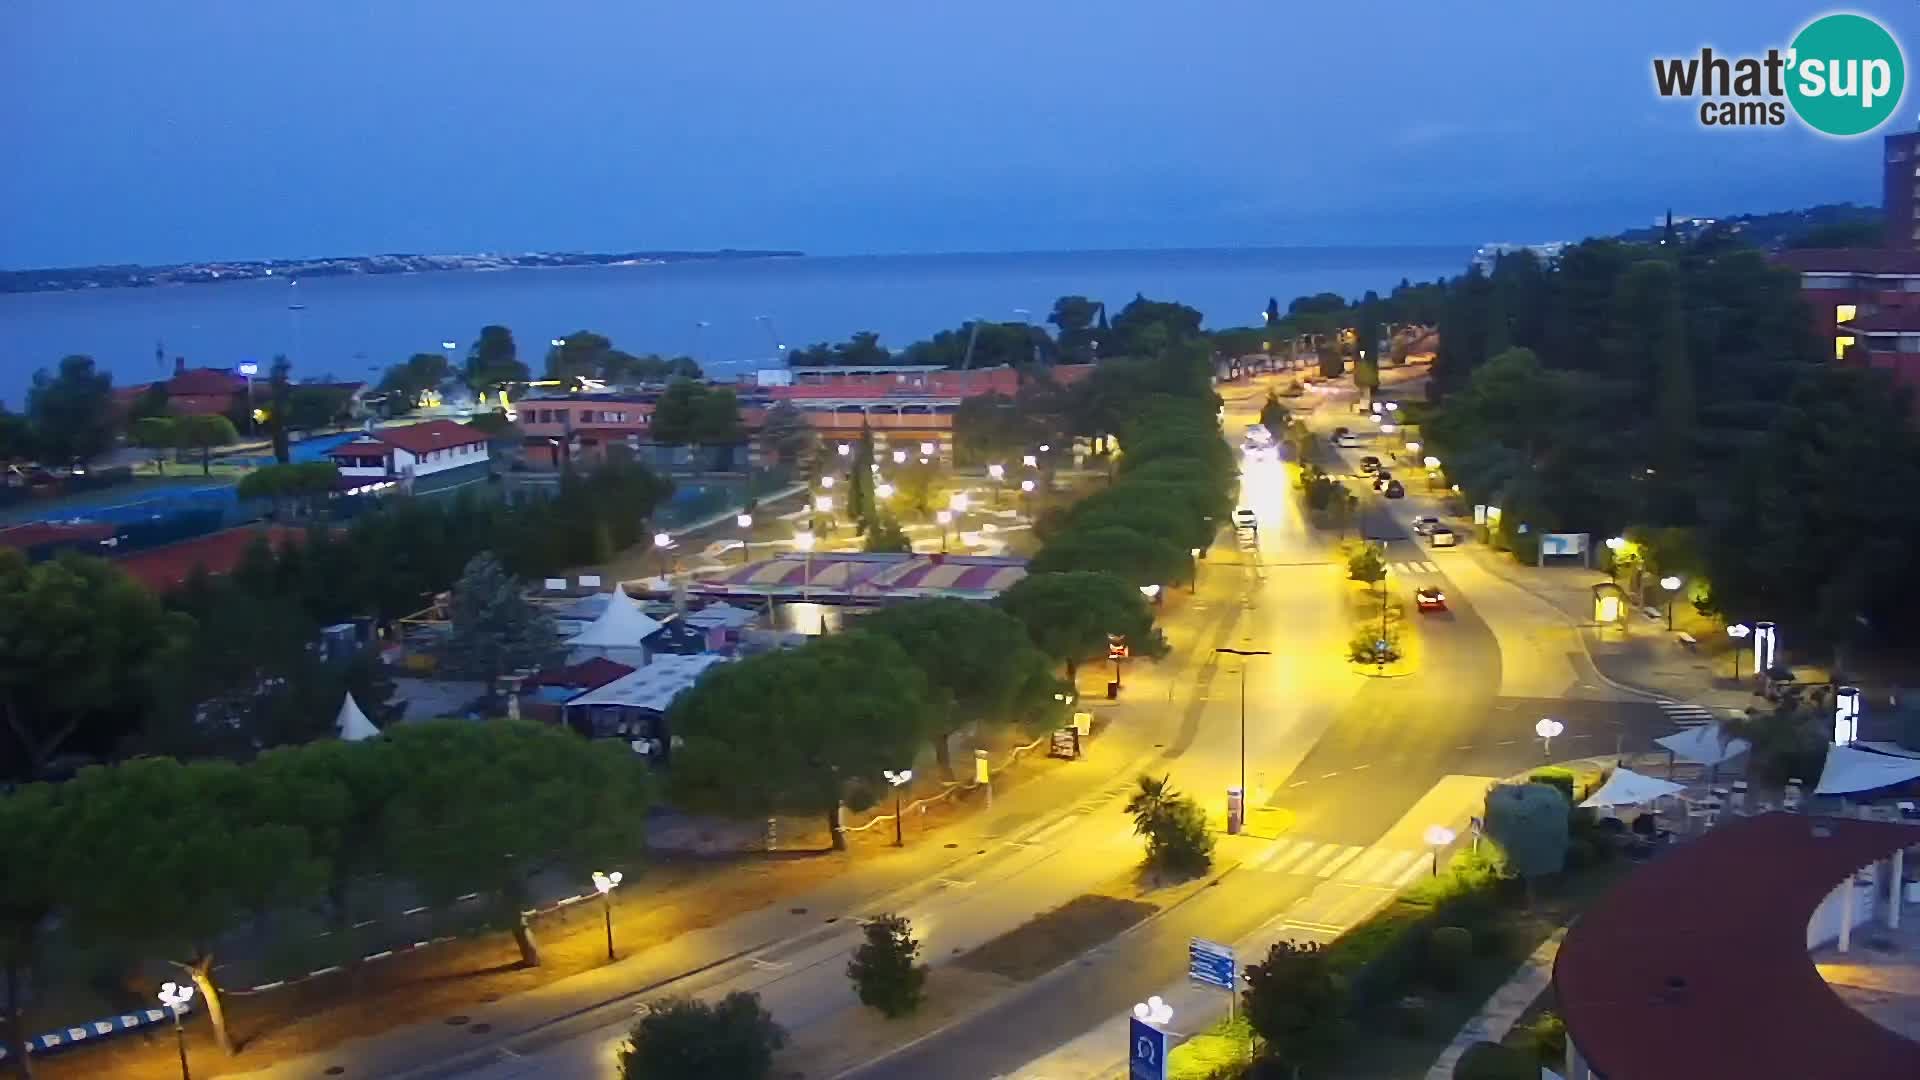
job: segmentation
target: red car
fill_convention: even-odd
[[[1444,593],[1438,587],[1420,587],[1415,593],[1418,610],[1422,613],[1447,610]]]

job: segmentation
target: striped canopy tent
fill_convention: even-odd
[[[1026,575],[1026,562],[1020,558],[898,553],[822,553],[811,556],[788,554],[704,577],[693,584],[690,590],[712,596],[797,596],[804,592],[816,600],[876,601],[937,596],[988,600]]]

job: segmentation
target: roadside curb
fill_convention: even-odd
[[[1673,695],[1639,686],[1614,678],[1603,669],[1588,640],[1588,624],[1576,619],[1540,589],[1505,572],[1503,561],[1506,553],[1496,552],[1481,545],[1475,545],[1474,549],[1488,553],[1477,561],[1490,573],[1509,584],[1526,592],[1545,604],[1574,631],[1589,664],[1596,676],[1613,688],[1622,692],[1658,701],[1679,701]]]

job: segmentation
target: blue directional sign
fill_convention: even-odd
[[[1234,953],[1230,947],[1201,939],[1190,939],[1189,958],[1189,977],[1196,981],[1230,991],[1237,990]]]
[[[1167,1033],[1135,1017],[1130,1019],[1128,1060],[1129,1080],[1166,1080]]]

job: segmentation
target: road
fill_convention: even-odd
[[[1389,536],[1390,589],[1440,584],[1452,610],[1424,618],[1421,666],[1405,678],[1375,679],[1343,661],[1348,632],[1345,568],[1301,516],[1281,465],[1247,462],[1242,499],[1262,520],[1254,551],[1214,550],[1194,593],[1166,624],[1179,655],[1160,672],[1136,671],[1088,760],[1009,794],[997,808],[892,861],[862,867],[815,894],[661,946],[578,980],[576,1014],[560,1022],[536,1022],[536,1002],[487,1006],[499,1041],[448,1058],[443,1037],[409,1050],[399,1037],[325,1056],[357,1075],[482,1078],[610,1075],[615,1052],[643,995],[756,990],[779,1021],[803,1038],[856,1005],[843,972],[863,915],[893,909],[910,917],[934,966],[1122,873],[1138,859],[1139,847],[1120,808],[1133,773],[1164,772],[1217,815],[1242,772],[1241,678],[1245,677],[1245,768],[1253,814],[1251,835],[1220,838],[1218,880],[1162,915],[918,1042],[844,1075],[864,1077],[1102,1076],[1118,1061],[1122,1042],[1096,1039],[1079,1072],[1057,1066],[1063,1047],[1110,1024],[1150,991],[1181,979],[1189,937],[1234,941],[1288,918],[1336,933],[1427,868],[1417,836],[1425,816],[1457,821],[1486,781],[1544,760],[1531,725],[1546,714],[1568,725],[1558,757],[1594,752],[1617,731],[1664,732],[1669,724],[1654,706],[1621,698],[1592,672],[1576,640],[1547,606],[1486,570],[1471,547],[1436,552],[1414,544],[1405,522],[1432,507],[1421,497],[1367,506],[1366,534]],[[1227,389],[1227,431],[1252,422],[1266,385]],[[1221,645],[1270,651],[1248,660],[1212,654]],[[1312,421],[1324,432],[1340,420],[1329,404]],[[313,1076],[298,1066],[259,1076]]]

